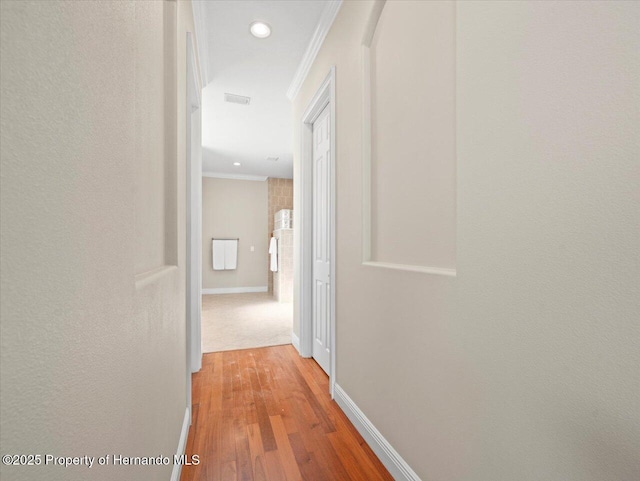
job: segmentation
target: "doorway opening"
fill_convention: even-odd
[[[285,178],[233,178],[205,172],[203,180],[203,239],[202,340],[203,352],[212,352],[290,344],[293,319],[293,229],[292,219],[293,197],[293,180]]]
[[[186,237],[186,297],[187,381],[187,398],[191,399],[191,373],[199,371],[202,363],[201,336],[200,328],[201,308],[200,292],[201,288],[201,168],[201,104],[199,84],[197,77],[194,42],[192,34],[188,31],[186,41],[187,73],[186,71],[187,90],[185,115],[186,119],[186,214],[187,220]]]

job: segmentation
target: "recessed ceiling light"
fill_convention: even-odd
[[[250,31],[253,36],[257,38],[263,39],[269,37],[271,33],[271,27],[267,23],[259,21],[255,21],[250,24]]]
[[[235,166],[239,166],[242,164],[239,162],[234,162],[233,165]]]

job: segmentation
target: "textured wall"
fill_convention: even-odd
[[[203,177],[202,244],[202,260],[203,288],[267,287],[267,271],[265,267],[268,257],[267,220],[267,182]],[[237,270],[214,271],[212,265],[212,254],[211,241],[213,237],[230,238],[239,237]],[[249,250],[254,246],[254,251]]]
[[[430,267],[455,268],[456,232],[455,85],[455,5],[451,2],[397,2],[382,11],[370,46],[371,118],[371,259],[375,261]],[[406,31],[421,31],[425,17],[436,17],[441,20],[430,25],[429,37],[440,41],[423,41],[417,47],[415,35],[407,35]],[[414,55],[398,55],[398,52],[410,52],[419,48],[419,62]]]
[[[277,211],[284,209],[293,209],[293,180],[282,178],[268,178],[268,239],[272,236],[274,229],[274,216]],[[268,286],[269,292],[273,292],[273,274],[270,270],[269,265],[269,258],[267,262],[268,282]]]
[[[186,406],[184,234],[185,29],[193,29],[190,2],[56,2],[2,1],[0,5],[1,91],[1,388],[1,418],[0,441],[2,453],[33,453],[75,456],[120,453],[124,455],[172,455],[176,450]],[[169,480],[171,467],[56,468],[0,466],[0,478],[15,480]]]
[[[640,229],[638,113],[640,6],[637,2],[458,2],[456,8],[457,279],[363,266],[362,260],[362,92],[361,43],[373,2],[345,2],[294,104],[294,118],[298,120],[332,65],[336,65],[337,131],[337,381],[423,479],[435,481],[628,481],[640,479],[640,324]],[[434,11],[423,16],[423,29],[403,31],[415,41],[404,53],[420,61],[426,43],[450,41],[430,34],[448,19],[437,16],[437,2],[415,2]],[[299,124],[294,132],[296,176],[299,170]],[[433,95],[417,91],[410,95]]]

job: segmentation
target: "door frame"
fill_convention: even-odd
[[[190,408],[191,404],[191,373],[200,371],[202,363],[201,334],[201,304],[202,246],[201,223],[202,201],[201,195],[202,177],[202,171],[201,160],[192,158],[192,125],[191,118],[193,113],[201,107],[200,91],[196,65],[194,37],[191,33],[187,31],[186,44],[186,59],[187,63],[186,80],[186,103],[184,115],[186,115],[186,181],[187,185],[186,194],[186,308],[187,392]]]
[[[329,318],[331,351],[330,356],[329,385],[332,399],[334,395],[336,364],[336,225],[336,115],[335,92],[335,66],[333,66],[309,103],[301,119],[300,204],[300,213],[297,217],[299,223],[300,247],[298,269],[299,286],[300,354],[304,357],[312,357],[313,330],[312,319],[313,265],[312,255],[313,249],[313,147],[312,128],[313,124],[325,107],[329,106],[330,124],[331,157],[329,162],[330,174],[329,196],[331,207],[329,215],[330,240],[330,307]]]

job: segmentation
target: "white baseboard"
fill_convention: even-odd
[[[296,349],[300,354],[300,340],[298,336],[292,330],[291,334],[292,344]]]
[[[421,481],[418,476],[383,436],[353,401],[340,386],[335,384],[334,398],[337,403],[396,481]]]
[[[268,286],[259,286],[257,287],[244,287],[222,288],[202,288],[202,295],[215,294],[220,294],[243,293],[249,293],[268,292]]]
[[[190,424],[190,409],[188,406],[185,411],[182,428],[176,453],[177,456],[181,456],[185,453],[186,445]],[[179,481],[181,473],[182,465],[180,464],[173,464],[173,467],[171,476],[170,481]]]

